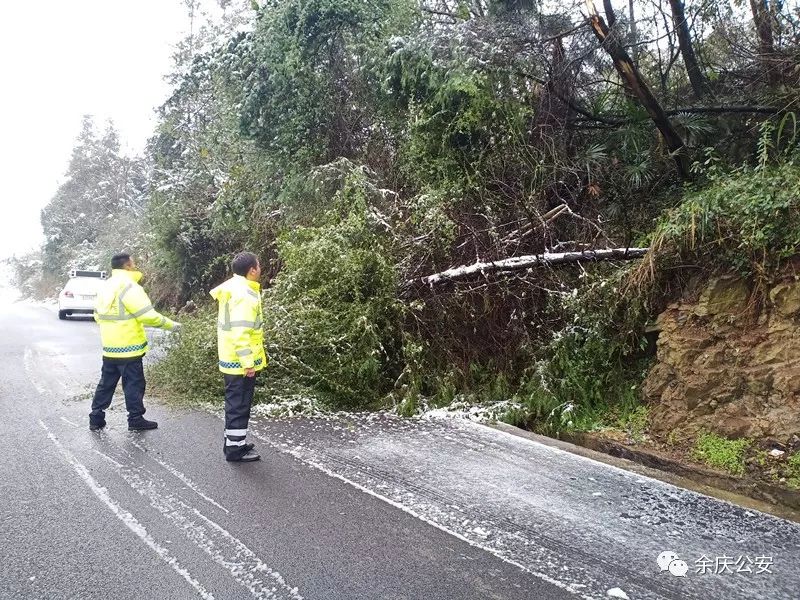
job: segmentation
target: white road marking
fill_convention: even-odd
[[[24,364],[26,375],[40,394],[46,395],[50,394],[60,396],[80,393],[85,389],[72,375],[71,370],[63,361],[63,350],[56,345],[46,342],[37,342],[34,347],[26,346],[24,352]]]
[[[38,375],[41,371],[41,369],[37,367],[34,361],[34,352],[30,347],[26,346],[24,352],[24,362],[25,370],[29,380],[40,395],[48,395],[48,390],[42,383]]]
[[[257,555],[242,542],[217,523],[204,515],[194,507],[168,492],[163,481],[159,481],[143,467],[121,464],[112,458],[102,455],[113,464],[118,465],[118,473],[132,488],[149,501],[150,505],[185,534],[189,540],[211,557],[213,561],[228,571],[238,583],[245,587],[253,597],[262,600],[303,600],[296,587],[290,587],[279,573],[260,560]],[[199,517],[208,527],[197,521]]]
[[[60,453],[92,491],[96,497],[108,507],[117,518],[121,521],[178,574],[187,581],[204,600],[214,600],[214,596],[209,592],[183,567],[179,563],[175,557],[170,554],[168,550],[156,542],[141,523],[128,511],[123,508],[109,495],[107,490],[95,480],[84,465],[78,461],[72,453],[63,446],[43,421],[39,420],[39,424],[45,431]]]
[[[93,451],[104,459],[116,466],[117,467],[122,469],[123,465],[117,461],[100,451],[96,449],[93,449]]]
[[[170,473],[184,483],[186,486],[212,505],[229,514],[229,510],[202,492],[194,481],[171,465],[148,453],[146,449],[133,440],[131,443],[140,450],[145,453]]]
[[[61,415],[60,419],[70,425],[77,428],[80,428],[80,425],[62,416]]]

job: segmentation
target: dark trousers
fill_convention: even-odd
[[[130,359],[108,359],[104,357],[101,374],[101,378],[94,395],[90,417],[90,423],[97,424],[105,424],[105,411],[110,405],[119,380],[122,379],[122,383],[129,423],[134,423],[142,419],[145,412],[143,401],[146,385],[142,357]]]
[[[226,456],[240,456],[246,452],[244,448],[256,381],[256,377],[248,377],[241,375],[234,375],[224,374],[225,392],[225,431],[224,452]]]

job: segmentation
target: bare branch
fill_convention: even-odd
[[[451,19],[456,22],[462,20],[458,15],[450,12],[439,10],[434,9],[426,7],[421,7],[422,11],[432,15],[446,17]]]

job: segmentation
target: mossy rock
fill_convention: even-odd
[[[720,277],[711,280],[702,293],[694,312],[699,316],[708,316],[713,317],[726,316],[737,317],[742,315],[747,307],[750,291],[748,284],[742,278]]]
[[[791,317],[800,314],[800,282],[778,284],[769,291],[769,297],[771,302],[779,314],[785,317]]]

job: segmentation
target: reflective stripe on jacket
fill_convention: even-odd
[[[172,329],[175,323],[155,310],[144,290],[138,283],[142,276],[141,272],[114,269],[110,278],[99,289],[95,306],[94,319],[99,325],[103,349],[103,356],[113,358],[135,358],[145,354],[148,346],[144,326]]]
[[[268,364],[263,342],[263,315],[259,284],[239,275],[235,275],[211,291],[211,296],[219,303],[217,329],[219,365],[220,371],[226,374],[241,375],[248,369],[261,370]]]

